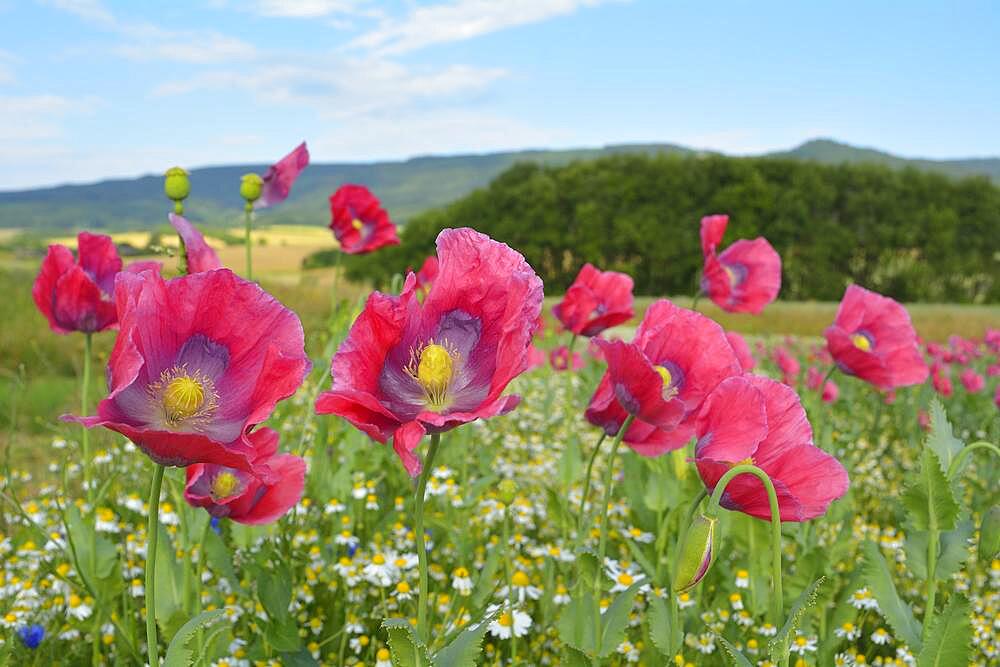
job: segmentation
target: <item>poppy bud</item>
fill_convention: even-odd
[[[708,517],[703,514],[695,518],[684,536],[674,577],[673,588],[675,592],[685,592],[691,589],[699,583],[711,567],[715,554],[714,545],[717,517]]]
[[[178,202],[187,198],[190,192],[190,183],[187,172],[183,169],[179,167],[172,167],[165,172],[164,191],[167,197],[173,201]]]
[[[992,560],[1000,551],[1000,506],[994,505],[983,517],[980,530],[979,551],[979,558],[984,561]]]
[[[499,483],[498,488],[500,499],[507,505],[512,504],[516,497],[517,491],[517,485],[512,479],[504,479]]]
[[[248,203],[254,202],[261,197],[263,186],[263,179],[258,175],[254,173],[248,173],[241,177],[240,194]]]

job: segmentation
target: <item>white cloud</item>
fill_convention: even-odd
[[[90,22],[111,25],[115,23],[115,18],[108,8],[99,0],[41,0],[42,4],[50,6],[63,11],[71,13]]]
[[[196,64],[213,64],[222,62],[247,61],[258,57],[258,51],[251,43],[213,31],[196,31],[180,32],[164,30],[147,24],[133,26],[126,31],[130,42],[113,47],[116,53],[132,61],[166,61]]]
[[[315,18],[338,14],[355,14],[359,9],[362,3],[355,0],[258,0],[254,7],[255,11],[264,16],[298,18]]]
[[[571,14],[580,8],[597,6],[614,0],[473,0],[454,0],[454,2],[415,7],[404,18],[385,18],[378,27],[354,40],[349,46],[376,50],[385,54],[397,54],[415,50],[430,45],[464,40],[516,26],[539,22],[558,16]]]

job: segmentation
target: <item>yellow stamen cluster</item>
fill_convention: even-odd
[[[448,348],[446,344],[437,344],[432,340],[418,350],[411,351],[411,357],[405,371],[416,380],[423,390],[426,397],[426,402],[431,409],[440,410],[447,406],[448,401],[447,392],[455,374],[455,365],[459,358],[457,350]]]
[[[356,230],[361,231],[363,227],[363,222],[359,219],[356,218],[352,220],[352,227]]]
[[[240,485],[239,479],[232,472],[224,471],[216,475],[211,484],[211,494],[215,500],[219,500],[227,498],[233,495],[237,490]]]
[[[189,372],[185,366],[171,368],[162,372],[159,379],[149,385],[148,390],[151,396],[161,404],[165,422],[171,429],[186,425],[197,426],[208,418],[217,406],[218,397],[211,380],[201,371]]]
[[[859,349],[866,352],[870,351],[872,346],[869,338],[859,333],[851,335],[852,344]]]

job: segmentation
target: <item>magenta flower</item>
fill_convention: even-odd
[[[251,466],[257,469],[263,468],[270,471],[271,482],[265,482],[251,472],[212,464],[195,463],[186,468],[185,500],[192,506],[205,508],[213,517],[227,518],[240,523],[252,525],[270,523],[281,517],[301,499],[305,483],[306,462],[295,455],[277,453],[279,438],[278,432],[266,427],[260,427],[246,435],[254,452]]]
[[[101,401],[93,417],[65,417],[90,427],[103,426],[123,434],[160,465],[187,466],[196,463],[209,463],[249,471],[267,479],[271,473],[261,464],[246,433],[269,417],[277,402],[294,394],[311,366],[305,353],[302,327],[297,316],[255,284],[239,278],[226,268],[163,280],[158,273],[120,274],[114,292],[121,325],[108,365],[109,396]]]
[[[717,249],[721,242],[728,224],[728,215],[715,215],[703,218],[701,222],[701,241],[704,259],[703,276],[700,289],[717,305],[725,311],[757,314],[777,298],[781,286],[781,258],[766,239],[759,237],[753,240],[739,239],[718,255]]]
[[[737,332],[727,331],[726,337],[738,359],[741,367],[744,372],[750,372],[756,365],[756,361],[752,354],[749,346],[744,337]]]
[[[521,255],[511,248],[473,230],[467,228],[442,230],[437,239],[439,272],[422,305],[416,297],[416,275],[409,273],[399,296],[373,292],[332,361],[333,389],[320,395],[316,402],[317,414],[337,414],[382,444],[392,437],[394,449],[411,476],[418,475],[423,464],[413,451],[426,433],[441,433],[468,422],[504,414],[517,407],[519,396],[502,395],[509,382],[527,368],[530,346],[542,302],[542,282]]]
[[[977,393],[982,391],[985,387],[985,381],[984,377],[971,368],[965,368],[960,375],[960,380],[968,393]]]
[[[623,323],[633,317],[633,279],[626,274],[612,271],[600,271],[588,262],[583,267],[561,301],[553,307],[552,312],[567,330],[575,334],[589,337],[597,335],[609,328]]]
[[[184,217],[171,213],[167,216],[171,224],[178,233],[184,245],[183,251],[186,257],[188,274],[197,273],[221,268],[222,264],[217,254],[206,242],[200,231]]]
[[[282,202],[289,196],[292,185],[301,173],[309,164],[310,154],[304,141],[299,146],[268,169],[262,178],[263,184],[261,195],[255,204],[258,209],[268,207]]]

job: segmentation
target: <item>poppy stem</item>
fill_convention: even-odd
[[[158,641],[155,614],[155,574],[159,526],[159,512],[161,488],[165,467],[159,464],[155,464],[151,486],[149,502],[147,529],[147,546],[145,575],[146,635],[149,664],[153,666],[159,665]]]
[[[990,451],[998,457],[1000,457],[1000,448],[990,442],[984,441],[978,441],[972,443],[961,449],[949,465],[948,474],[948,478],[952,479],[959,470],[966,457],[973,451],[977,449],[986,449]]]
[[[608,517],[614,479],[613,475],[615,458],[623,438],[636,416],[630,414],[625,420],[614,439],[605,470],[605,483],[598,555],[598,565],[594,583],[595,619],[595,640],[596,652],[595,665],[599,664],[601,648],[602,623],[600,609],[601,594],[602,590],[601,583],[603,573],[608,531]]]
[[[81,415],[87,415],[89,410],[89,390],[91,378],[92,333],[88,332],[84,334],[84,352],[81,387]],[[92,505],[93,499],[92,464],[89,441],[89,430],[85,425],[82,429],[81,443],[83,458],[83,465],[84,483],[87,499]],[[91,512],[96,512],[96,508],[91,507]]]
[[[746,473],[756,476],[763,484],[767,492],[771,516],[772,579],[771,612],[772,620],[776,627],[781,627],[783,619],[783,603],[781,549],[781,525],[780,510],[774,486],[767,473],[756,466],[747,464],[740,464],[732,467],[725,473],[716,485],[704,514],[710,518],[716,518],[723,493],[730,480],[741,474]],[[782,664],[787,664],[787,637],[781,649]]]
[[[595,447],[587,465],[582,494],[581,499],[581,504],[577,530],[576,546],[579,547],[582,542],[584,525],[586,521],[587,512],[586,505],[589,495],[590,490],[593,465],[603,443],[607,436],[606,432],[603,432]]]
[[[433,462],[440,444],[440,433],[433,433],[431,437],[430,447],[424,461],[423,468],[419,476],[415,494],[414,525],[415,533],[415,542],[418,558],[420,585],[418,593],[417,626],[417,635],[425,644],[429,637],[427,625],[428,575],[427,553],[425,543],[423,515],[425,490],[428,478],[432,472]]]
[[[692,300],[691,310],[697,310],[697,305],[703,295],[703,291],[699,290],[694,296]]]
[[[570,367],[572,367],[572,355],[578,336],[576,333],[573,333],[567,349],[569,354],[570,361],[569,362]]]
[[[825,375],[819,385],[820,394],[821,394],[826,383],[831,377],[838,368],[837,364],[833,364],[829,370]]]
[[[245,240],[246,274],[246,278],[249,282],[253,280],[252,273],[252,246],[251,231],[253,216],[253,203],[248,201],[245,205]]]

